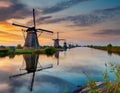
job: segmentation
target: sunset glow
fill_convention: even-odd
[[[120,36],[120,26],[119,28],[120,20],[119,18],[120,14],[120,1],[118,0],[55,0],[51,1],[43,0],[35,0],[33,4],[33,0],[29,0],[29,2],[25,2],[24,0],[1,0],[0,3],[0,45],[15,45],[19,44],[23,45],[24,43],[24,37],[23,39],[22,29],[26,30],[26,29],[18,27],[13,26],[12,23],[15,23],[27,26],[33,26],[32,20],[32,9],[35,8],[37,25],[38,28],[42,28],[54,31],[55,33],[58,32],[63,32],[60,34],[60,38],[62,38],[66,39],[68,43],[77,43],[82,45],[91,44],[96,44],[101,45],[101,44],[105,45],[109,43],[114,43],[112,44],[118,45],[118,43]],[[49,45],[47,44],[53,45],[53,40],[51,39],[56,38],[56,34],[52,35],[51,35],[47,33],[43,33],[39,38],[39,41],[41,45]]]

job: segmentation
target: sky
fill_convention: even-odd
[[[25,28],[17,27],[18,26],[13,26],[12,23],[14,23],[18,24],[32,27],[33,25],[32,10],[35,9],[36,17],[37,28],[40,28],[50,30],[54,32],[54,34],[53,35],[45,32],[40,35],[42,36],[39,36],[39,41],[40,45],[53,45],[53,43],[52,39],[56,38],[56,32],[60,32],[60,38],[63,39],[67,39],[65,40],[69,43],[84,45],[92,45],[90,44],[99,45],[106,45],[110,43],[114,45],[120,45],[120,0],[0,0],[0,45],[17,45],[19,44],[24,45],[24,40],[23,31],[21,30],[26,30]],[[63,41],[60,42],[63,43]],[[38,35],[40,34],[39,32]]]

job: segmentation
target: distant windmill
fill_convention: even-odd
[[[64,48],[66,51],[68,47],[67,44],[66,40],[64,40]]]
[[[21,27],[26,28],[28,29],[24,32],[27,32],[27,34],[25,38],[24,50],[25,49],[38,49],[39,48],[39,44],[38,39],[37,32],[46,32],[53,33],[53,31],[45,30],[40,28],[36,28],[36,24],[35,15],[35,9],[33,9],[33,20],[34,26],[32,27],[25,26],[13,23],[12,25],[18,26]]]
[[[54,47],[56,48],[60,48],[60,44],[58,43],[62,40],[65,41],[65,39],[60,39],[59,37],[59,33],[61,32],[57,32],[57,38],[52,40],[54,40]]]

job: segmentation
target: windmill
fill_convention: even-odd
[[[26,54],[28,55],[23,55],[23,57],[25,61],[26,66],[25,69],[19,69],[21,70],[25,70],[28,72],[24,72],[19,74],[13,75],[9,77],[11,79],[17,77],[18,77],[29,74],[33,73],[33,74],[30,86],[30,91],[34,90],[33,89],[34,82],[35,74],[36,72],[40,71],[51,68],[54,66],[51,64],[44,66],[44,67],[40,65],[40,67],[36,66],[38,65],[39,55],[35,54]]]
[[[68,47],[67,44],[66,40],[64,40],[64,50],[66,51]]]
[[[53,31],[51,31],[39,28],[36,28],[36,24],[35,15],[35,9],[33,9],[33,25],[34,23],[33,27],[25,26],[13,23],[12,25],[17,26],[24,28],[26,28],[28,29],[24,32],[27,32],[27,34],[25,38],[24,49],[38,49],[39,48],[39,44],[38,39],[37,32],[41,32],[39,33],[44,32],[53,33]]]
[[[56,48],[60,48],[60,44],[58,43],[62,40],[65,41],[65,39],[60,39],[59,37],[59,33],[61,32],[57,32],[57,38],[52,40],[54,41],[54,47]]]

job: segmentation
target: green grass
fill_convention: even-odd
[[[48,47],[44,49],[39,49],[31,50],[17,49],[16,49],[14,53],[17,54],[31,54],[35,53],[42,54],[53,55],[56,51],[56,49],[52,47]]]
[[[35,50],[28,50],[20,49],[16,49],[16,50],[12,52],[15,54],[31,54],[35,52]]]
[[[45,47],[47,48],[37,49],[17,49],[13,50],[7,49],[4,50],[4,49],[0,51],[0,56],[3,57],[1,56],[14,55],[27,54],[34,54],[35,53],[40,54],[53,55],[55,52],[56,54],[56,49],[52,47]]]
[[[113,53],[120,54],[120,46],[114,46],[110,47],[106,46],[93,46],[90,48],[98,49],[106,51],[108,51],[108,53]]]

